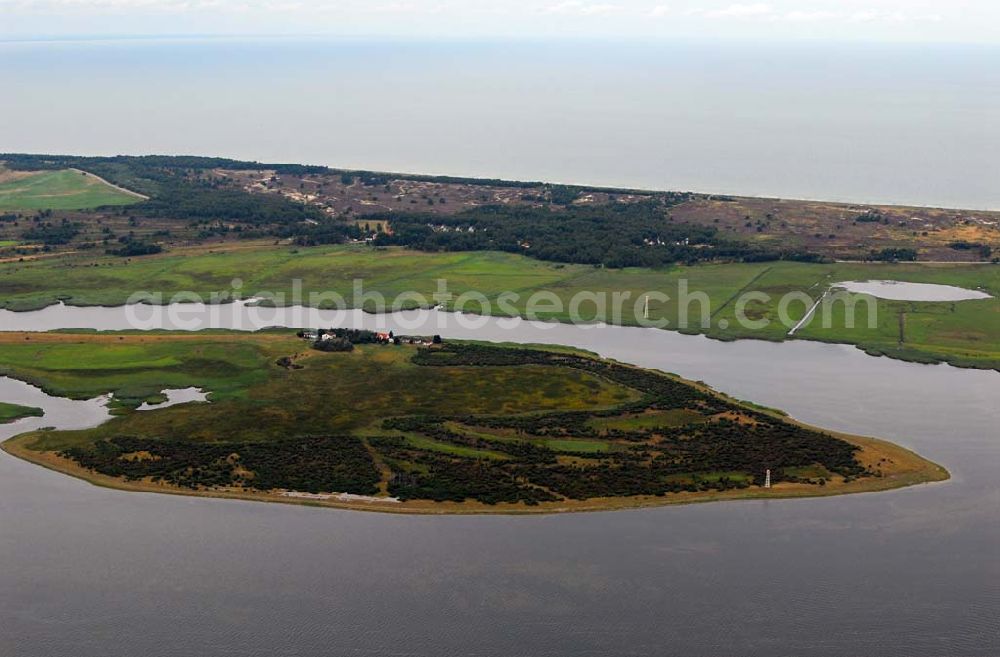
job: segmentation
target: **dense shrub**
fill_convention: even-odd
[[[486,206],[446,216],[411,213],[371,216],[391,221],[392,232],[378,234],[376,244],[405,246],[430,251],[462,251],[495,250],[518,253],[543,260],[619,267],[636,266],[660,266],[678,262],[690,263],[717,260],[737,260],[816,259],[812,254],[764,247],[724,237],[713,227],[670,222],[665,214],[666,208],[688,197],[681,194],[664,194],[652,200],[626,204],[614,203],[597,206],[571,206],[560,210],[522,206]]]

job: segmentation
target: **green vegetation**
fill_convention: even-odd
[[[850,263],[839,263],[832,265],[780,265],[769,268],[753,284],[751,288],[772,296],[769,304],[748,305],[745,313],[750,319],[769,319],[769,326],[760,330],[741,328],[736,320],[734,304],[728,304],[715,317],[716,322],[726,320],[730,326],[726,331],[712,330],[709,334],[718,337],[759,337],[778,340],[787,337],[787,326],[778,321],[777,302],[786,292],[802,292],[815,300],[835,282],[853,280],[883,279],[947,285],[986,291],[993,298],[955,302],[918,302],[877,299],[856,294],[842,296],[854,304],[854,327],[849,327],[847,304],[840,300],[834,301],[794,335],[798,338],[853,344],[871,353],[921,362],[948,362],[958,366],[1000,369],[1000,267],[993,265],[947,265],[915,264],[874,265]],[[806,303],[792,303],[788,310],[794,322],[806,313]],[[870,299],[877,311],[877,323],[870,329],[868,307],[864,298]]]
[[[85,214],[91,229],[80,232],[72,246],[87,249],[108,241],[115,229],[151,234],[171,244],[210,239],[287,238],[309,246],[375,238],[376,243],[426,250],[506,251],[550,261],[623,266],[661,266],[678,262],[828,261],[834,259],[886,261],[989,260],[1000,245],[999,213],[891,206],[861,208],[847,204],[696,194],[687,192],[616,189],[541,183],[337,170],[326,167],[239,161],[222,158],[158,155],[101,157],[16,154],[0,154],[10,174],[0,171],[0,181],[33,173],[81,169],[148,196],[144,201],[117,211],[108,208]],[[82,213],[62,212],[74,221]]]
[[[155,431],[165,439],[232,440],[273,440],[295,434],[350,433],[373,425],[402,408],[415,413],[503,412],[516,413],[567,408],[609,407],[634,399],[637,394],[577,370],[528,367],[517,370],[429,369],[410,363],[414,348],[360,345],[351,352],[325,354],[311,349],[309,343],[281,331],[249,335],[205,332],[193,334],[0,333],[0,361],[3,373],[42,387],[48,393],[83,400],[111,392],[124,415],[93,431],[95,435],[121,427],[128,433],[144,433],[170,413],[172,420]],[[210,391],[211,405],[198,404],[130,414],[127,410],[157,395],[162,389],[195,387]],[[87,441],[88,432],[46,433],[45,444],[60,449],[76,441]],[[276,363],[284,356],[303,368],[286,368]],[[70,443],[55,442],[72,436]]]
[[[76,170],[62,170],[38,172],[5,180],[0,176],[0,210],[42,210],[46,209],[69,210],[133,204],[143,200],[136,195],[117,189],[94,176]]]
[[[13,439],[10,450],[66,471],[138,485],[230,494],[324,493],[385,494],[412,501],[544,504],[580,503],[589,500],[744,490],[762,484],[764,468],[772,469],[772,479],[802,492],[892,475],[892,464],[883,459],[873,462],[860,445],[728,400],[676,378],[564,350],[540,350],[455,342],[429,347],[360,344],[350,352],[321,353],[286,331],[255,334],[111,334],[94,333],[0,334],[0,359],[8,374],[39,384],[49,391],[80,398],[114,392],[118,414],[99,428],[76,431],[41,431]],[[209,389],[211,403],[190,403],[149,411],[132,410],[141,400],[164,388],[189,385]],[[636,424],[634,417],[657,419]]]
[[[468,210],[449,216],[397,212],[379,217],[391,222],[392,232],[378,234],[376,244],[405,246],[427,251],[506,251],[548,261],[601,265],[616,268],[635,266],[661,266],[682,262],[799,260],[816,261],[819,257],[808,253],[750,244],[747,240],[722,237],[714,227],[675,223],[664,215],[667,207],[688,200],[689,194],[667,194],[656,200],[595,206],[569,206],[556,211],[547,208],[490,206]]]
[[[67,244],[80,233],[80,224],[64,219],[60,222],[36,221],[30,228],[21,235],[22,239],[32,242],[39,242],[47,246]]]
[[[160,336],[127,337],[95,336],[95,340],[75,341],[52,340],[46,336],[22,336],[18,334],[0,334],[0,374],[12,376],[42,387],[48,394],[86,400],[112,391],[117,407],[134,407],[145,401],[162,401],[161,390],[168,388],[204,387],[213,391],[213,398],[221,400],[244,395],[248,386],[267,380],[267,374],[261,367],[263,357],[258,344],[244,343],[231,344],[217,340],[165,340]]]
[[[190,156],[165,156],[161,155],[101,157],[34,154],[0,154],[0,159],[19,169],[37,169],[74,167],[99,170],[110,179],[123,179],[139,188],[144,179],[142,174],[152,169],[184,171],[222,169],[240,171],[270,170],[280,174],[298,175],[313,174],[338,174],[346,185],[356,180],[366,186],[381,186],[392,180],[401,180],[447,184],[460,184],[547,190],[564,198],[567,203],[586,191],[596,191],[651,195],[649,191],[605,187],[556,185],[537,181],[531,182],[451,176],[408,174],[336,169],[323,166],[282,163],[264,163],[216,157]]]
[[[199,237],[205,238],[234,231],[242,237],[267,235],[300,238],[304,244],[340,243],[358,232],[356,227],[332,221],[318,208],[291,201],[281,195],[252,194],[242,189],[228,187],[211,175],[211,168],[223,164],[240,165],[232,161],[219,158],[144,156],[88,157],[9,154],[0,154],[0,160],[12,170],[13,199],[21,198],[30,191],[25,188],[29,181],[38,180],[31,189],[41,205],[23,201],[19,204],[5,204],[0,185],[0,209],[70,209],[129,204],[128,213],[133,219],[168,220],[200,228]],[[72,198],[64,188],[72,180],[76,185],[98,183],[105,192],[117,195],[110,200],[90,195],[75,201],[56,202],[51,199]],[[127,194],[99,180],[96,175],[124,188],[138,191],[134,194]],[[306,171],[310,168],[286,165],[283,170]],[[144,255],[153,251],[146,250],[125,255]]]
[[[588,423],[589,427],[600,430],[606,433],[617,430],[627,431],[649,429],[659,427],[674,427],[695,423],[704,419],[699,413],[686,409],[677,409],[673,410],[666,410],[652,411],[639,414],[624,415],[612,417],[596,417]]]
[[[109,249],[108,254],[122,257],[133,257],[157,254],[163,251],[161,246],[157,244],[129,238],[125,236],[118,241],[123,245],[116,249]]]
[[[35,407],[29,407],[10,403],[0,402],[0,424],[8,423],[26,417],[41,417],[43,413],[42,409]]]
[[[306,173],[325,170],[324,167],[273,164],[263,165],[256,163],[235,161],[230,159],[193,156],[124,156],[102,157],[33,154],[13,154],[0,154],[0,158],[9,168],[20,171],[59,170],[74,168],[90,171],[119,185],[153,196],[161,192],[164,185],[192,171],[213,169],[223,167],[229,169],[250,169],[267,168],[281,172],[291,172]]]
[[[582,265],[548,263],[506,253],[425,253],[396,248],[376,249],[360,245],[293,248],[249,244],[215,250],[203,247],[130,261],[110,257],[82,254],[32,261],[0,263],[0,306],[15,310],[37,309],[63,300],[70,305],[121,305],[136,291],[162,292],[164,303],[177,291],[191,291],[205,297],[232,298],[232,280],[240,279],[239,295],[284,294],[284,303],[294,303],[293,281],[301,282],[302,303],[321,306],[332,303],[330,292],[339,293],[349,306],[375,309],[371,299],[354,298],[352,281],[361,278],[364,291],[381,294],[390,301],[403,292],[415,291],[431,304],[441,278],[454,296],[476,290],[492,302],[492,314],[524,314],[527,297],[540,289],[553,293],[562,304],[562,311],[538,309],[537,318],[568,321],[569,302],[577,293],[590,292],[609,302],[599,308],[589,301],[579,305],[580,316],[628,325],[640,322],[642,295],[651,292],[667,293],[671,301],[650,300],[650,320],[666,320],[668,329],[680,328],[681,311],[688,309],[689,321],[686,331],[723,339],[750,338],[785,340],[792,324],[780,321],[779,302],[785,293],[795,292],[805,296],[787,305],[789,323],[799,321],[809,305],[833,283],[846,280],[884,279],[943,284],[985,290],[994,298],[954,303],[875,301],[879,318],[874,328],[868,328],[867,303],[856,303],[855,328],[846,327],[844,303],[833,304],[827,329],[819,315],[794,335],[798,338],[853,344],[871,352],[904,359],[1000,369],[1000,267],[988,264],[939,265],[911,263],[740,263],[613,270]],[[745,291],[763,292],[769,299],[751,302],[742,309],[748,320],[766,320],[766,326],[746,328],[738,322],[736,300]],[[705,293],[711,315],[708,327],[701,325],[702,305],[695,299],[684,305],[682,283],[690,293]],[[621,317],[615,317],[610,306],[613,293],[628,293]],[[496,304],[499,296],[509,290],[521,296],[503,308]],[[472,302],[465,310],[479,313],[479,304]],[[902,344],[900,338],[901,317],[906,317]]]
[[[874,302],[879,314],[868,327],[868,305],[856,305],[855,326],[848,327],[843,304],[825,308],[793,337],[854,344],[870,353],[923,362],[946,362],[965,367],[1000,368],[1000,268],[988,265],[922,265],[901,261],[928,255],[923,242],[932,242],[952,255],[967,252],[990,258],[995,222],[947,217],[944,211],[902,213],[903,208],[852,209],[847,223],[842,205],[659,192],[593,197],[594,188],[351,172],[289,164],[263,164],[216,158],[147,156],[91,157],[0,154],[8,169],[0,173],[0,185],[45,185],[57,199],[66,180],[120,194],[94,176],[151,196],[126,208],[87,213],[44,210],[34,217],[0,212],[3,243],[26,242],[0,264],[0,308],[32,310],[61,301],[82,305],[119,305],[141,290],[169,295],[183,290],[219,300],[271,292],[286,295],[282,302],[332,306],[335,292],[351,306],[375,310],[374,301],[355,295],[351,282],[362,279],[365,291],[391,299],[404,292],[417,292],[430,304],[442,278],[454,296],[469,292],[485,295],[492,307],[465,306],[466,311],[525,315],[527,297],[540,290],[554,295],[563,308],[537,308],[536,318],[564,321],[571,318],[570,300],[584,292],[577,317],[628,325],[640,323],[640,300],[650,292],[650,321],[666,321],[665,327],[722,339],[753,338],[784,340],[811,303],[838,280],[884,278],[986,289],[994,298],[956,303]],[[468,196],[445,214],[412,213],[400,208],[384,216],[359,214],[353,206],[334,208],[296,190],[324,188],[341,173],[339,182],[396,194],[393,181],[468,185],[505,189],[520,187],[531,194],[507,196],[502,204],[487,194]],[[874,234],[854,231],[858,226],[881,234],[879,248],[862,252],[885,263],[755,262],[775,258],[811,260],[809,253],[852,254]],[[379,226],[375,244],[402,244],[415,249],[321,246],[369,235],[371,224]],[[238,242],[177,247],[175,231],[194,241],[239,236]],[[814,232],[814,240],[773,239],[787,225]],[[767,294],[742,307],[736,303],[744,291]],[[780,317],[779,302],[788,292],[800,295]],[[832,250],[813,248],[832,239],[841,245]],[[290,297],[295,282],[301,282],[302,300]],[[615,293],[623,295],[622,312],[613,310]],[[917,218],[929,234],[908,228]],[[52,249],[75,252],[47,258]],[[236,278],[243,286],[236,293],[229,287]],[[403,308],[418,303],[413,297],[403,300]],[[96,175],[82,175],[67,168],[84,169]],[[268,245],[252,239],[270,237]]]

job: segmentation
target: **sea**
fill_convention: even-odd
[[[0,43],[0,152],[91,154],[197,154],[271,162],[301,162],[346,168],[869,203],[878,202],[984,210],[1000,207],[1000,46],[904,44],[534,40],[485,41],[481,42],[301,38],[36,41]]]

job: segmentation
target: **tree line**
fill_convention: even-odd
[[[722,260],[753,261],[785,259],[818,260],[819,256],[805,252],[763,246],[724,236],[714,227],[676,222],[668,215],[670,202],[652,200],[633,203],[612,203],[594,206],[569,206],[563,209],[521,206],[484,206],[445,216],[402,212],[371,217],[390,220],[392,232],[380,233],[375,240],[377,245],[398,245],[428,251],[468,251],[495,250],[521,254],[546,261],[599,265],[618,268],[635,266],[654,267],[672,264]]]
[[[315,493],[336,491],[367,495],[375,494],[380,476],[371,455],[359,439],[351,436],[308,436],[272,442],[239,442],[209,443],[185,440],[165,440],[144,437],[116,436],[88,448],[76,447],[63,451],[61,455],[74,460],[84,467],[102,474],[133,481],[145,479],[191,489],[222,487],[237,487],[265,491],[283,489]]]

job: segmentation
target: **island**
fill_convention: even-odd
[[[4,442],[3,449],[16,456],[100,485],[123,489],[341,507],[401,513],[536,513],[599,510],[720,500],[831,495],[882,490],[947,479],[946,470],[897,445],[874,438],[841,434],[805,425],[776,410],[742,402],[673,375],[627,365],[568,348],[440,340],[435,336],[405,336],[350,329],[330,329],[321,332],[293,331],[168,333],[110,332],[0,333],[0,359],[4,373],[43,388],[47,393],[81,400],[111,394],[112,419],[90,430],[28,432]],[[208,391],[208,400],[155,408],[164,390],[191,387]]]

